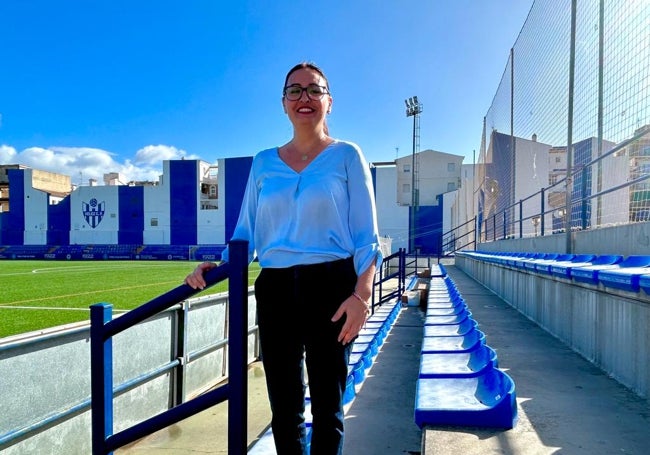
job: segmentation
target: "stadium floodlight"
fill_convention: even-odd
[[[419,141],[419,136],[418,132],[419,126],[419,115],[422,111],[422,106],[418,101],[417,96],[413,96],[405,100],[406,108],[406,117],[414,117],[413,130],[413,148],[412,155],[411,178],[411,207],[410,212],[411,216],[409,242],[409,251],[414,251],[415,247],[415,236],[416,212],[419,204],[416,186],[416,162],[415,158],[417,145],[416,145]]]

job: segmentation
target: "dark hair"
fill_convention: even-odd
[[[291,74],[300,69],[310,69],[318,73],[325,81],[326,87],[329,92],[329,84],[327,78],[322,70],[314,63],[305,61],[298,64],[291,68],[287,74],[285,80],[284,87],[286,87],[289,78]]]

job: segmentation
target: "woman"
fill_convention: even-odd
[[[286,76],[282,100],[283,108],[293,126],[293,138],[285,145],[261,151],[253,160],[240,214],[233,238],[249,241],[249,261],[257,255],[262,270],[254,283],[261,350],[272,414],[272,430],[278,455],[309,453],[304,415],[306,382],[309,386],[312,418],[311,455],[342,453],[344,425],[343,398],[352,343],[367,320],[375,270],[381,263],[374,196],[368,165],[358,145],[329,137],[325,116],[331,112],[332,100],[325,74],[314,63],[300,63],[291,69]],[[193,288],[205,288],[203,273],[216,265],[203,262],[184,281]],[[222,255],[223,262],[228,260],[227,248]]]

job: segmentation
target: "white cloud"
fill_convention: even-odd
[[[162,172],[162,161],[185,158],[190,159],[199,159],[193,155],[188,155],[186,151],[171,146],[159,145],[149,145],[137,151],[133,160],[127,159],[123,162],[119,162],[114,159],[115,155],[105,150],[87,147],[52,147],[48,148],[30,147],[18,153],[14,147],[6,145],[0,145],[0,164],[22,164],[35,169],[58,173],[70,176],[73,184],[88,184],[88,179],[95,179],[101,186],[105,173],[114,172],[121,173],[123,183],[131,181],[157,181]]]
[[[15,148],[5,145],[0,145],[0,164],[7,164],[15,162],[15,158],[17,154]]]
[[[196,157],[187,154],[184,150],[180,150],[172,146],[158,145],[149,145],[137,151],[135,156],[134,163],[137,165],[149,166],[159,164],[164,160],[169,160],[185,158],[190,159],[196,159]]]

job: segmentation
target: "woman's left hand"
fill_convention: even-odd
[[[353,295],[345,300],[340,306],[330,321],[334,322],[338,321],[345,313],[346,319],[337,340],[343,344],[348,344],[357,336],[364,325],[370,313],[369,306]]]

